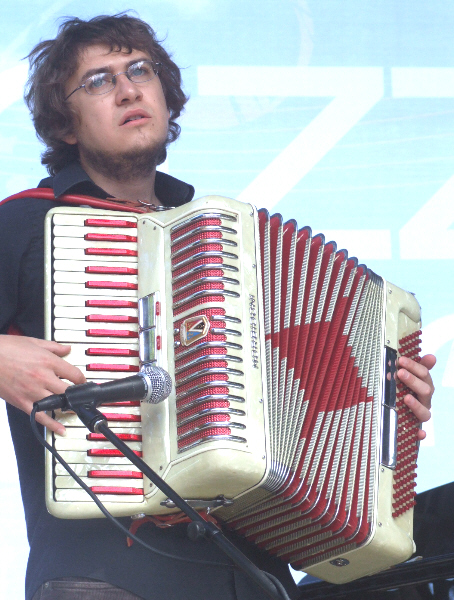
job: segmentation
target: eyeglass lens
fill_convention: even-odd
[[[87,79],[84,85],[86,92],[90,94],[101,94],[106,93],[114,88],[116,83],[116,77],[121,74],[126,74],[129,80],[135,83],[140,83],[149,81],[155,77],[157,73],[157,69],[153,62],[149,61],[140,61],[130,66],[127,71],[113,75],[110,73],[102,73],[96,74]]]

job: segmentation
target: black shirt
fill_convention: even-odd
[[[166,598],[186,600],[261,600],[265,594],[236,569],[224,566],[214,567],[164,557],[150,552],[135,542],[131,548],[126,547],[125,535],[105,519],[74,520],[58,519],[48,514],[45,505],[44,480],[44,450],[31,432],[28,415],[7,404],[8,417],[17,460],[30,549],[26,581],[26,599],[30,600],[37,588],[46,581],[61,577],[87,577],[108,582],[150,600]],[[13,323],[25,336],[44,338],[44,257],[43,226],[45,214],[59,202],[32,198],[11,200],[0,207],[0,333],[6,333]],[[192,542],[187,537],[185,524],[162,530],[148,523],[139,529],[139,536],[155,548],[173,555],[223,564],[231,564],[227,557],[209,541]],[[92,182],[77,162],[62,169],[55,177],[42,180],[39,187],[53,188],[56,198],[67,193],[107,198],[108,194]],[[155,184],[156,195],[164,206],[178,206],[190,201],[194,193],[193,187],[158,171]],[[291,591],[296,589],[285,565],[228,533],[229,537],[262,568],[275,574]],[[129,527],[130,519],[122,519],[124,526]]]

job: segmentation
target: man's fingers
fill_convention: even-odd
[[[66,344],[61,344],[55,341],[43,340],[35,338],[27,338],[32,340],[35,344],[47,350],[60,357],[66,356],[71,351],[71,346]]]
[[[56,356],[54,364],[54,372],[59,378],[68,380],[75,384],[80,384],[85,383],[86,379],[82,372],[79,368],[72,365],[63,359]]]
[[[50,430],[58,434],[63,436],[66,434],[66,430],[64,426],[56,421],[50,417],[44,412],[37,412],[36,415],[36,420]]]
[[[397,375],[401,382],[403,383],[414,392],[417,394],[421,401],[430,401],[431,397],[433,393],[433,386],[429,383],[423,379],[421,379],[405,369],[400,369],[397,371]],[[430,409],[430,406],[426,407]]]
[[[426,433],[423,429],[419,429],[418,432],[417,436],[419,441],[421,441],[425,439],[426,437]]]
[[[431,370],[435,365],[437,361],[436,357],[433,355],[429,354],[424,356],[421,359],[420,364],[424,365],[428,370]]]
[[[400,380],[417,395],[420,402],[427,409],[431,409],[431,401],[434,391],[434,387],[430,371],[436,363],[436,358],[432,355],[427,355],[421,358],[421,362],[418,363],[408,358],[404,357],[399,358],[397,375]]]
[[[63,436],[66,435],[66,431],[65,427],[42,411],[43,412],[37,412],[35,416],[37,421],[49,429],[58,434]],[[25,398],[19,398],[12,404],[15,406],[29,415],[30,415],[35,404]],[[38,392],[39,399],[45,398],[53,394],[48,390],[43,389]]]
[[[429,408],[425,406],[416,398],[412,394],[408,394],[404,397],[404,401],[408,408],[413,412],[417,419],[421,422],[427,422],[431,418],[431,414]]]
[[[418,378],[425,381],[428,381],[430,377],[430,373],[429,372],[433,365],[429,367],[424,363],[428,361],[423,362],[423,358],[419,363],[413,360],[406,357],[400,357],[398,363],[398,367],[405,369]],[[422,357],[425,359],[428,357]],[[431,364],[430,360],[428,364]]]

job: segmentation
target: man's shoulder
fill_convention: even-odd
[[[41,187],[16,193],[0,202],[0,226],[3,232],[8,231],[19,231],[21,234],[38,228],[42,228],[42,224],[46,215],[50,209],[56,206],[56,202],[50,187],[41,185],[46,179],[39,183]],[[40,194],[43,190],[50,191],[49,197],[40,197]]]

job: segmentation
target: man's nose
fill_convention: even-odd
[[[135,83],[130,80],[124,72],[116,76],[116,87],[115,85],[116,102],[119,104],[129,101],[133,101],[142,97],[142,91],[140,87]]]

